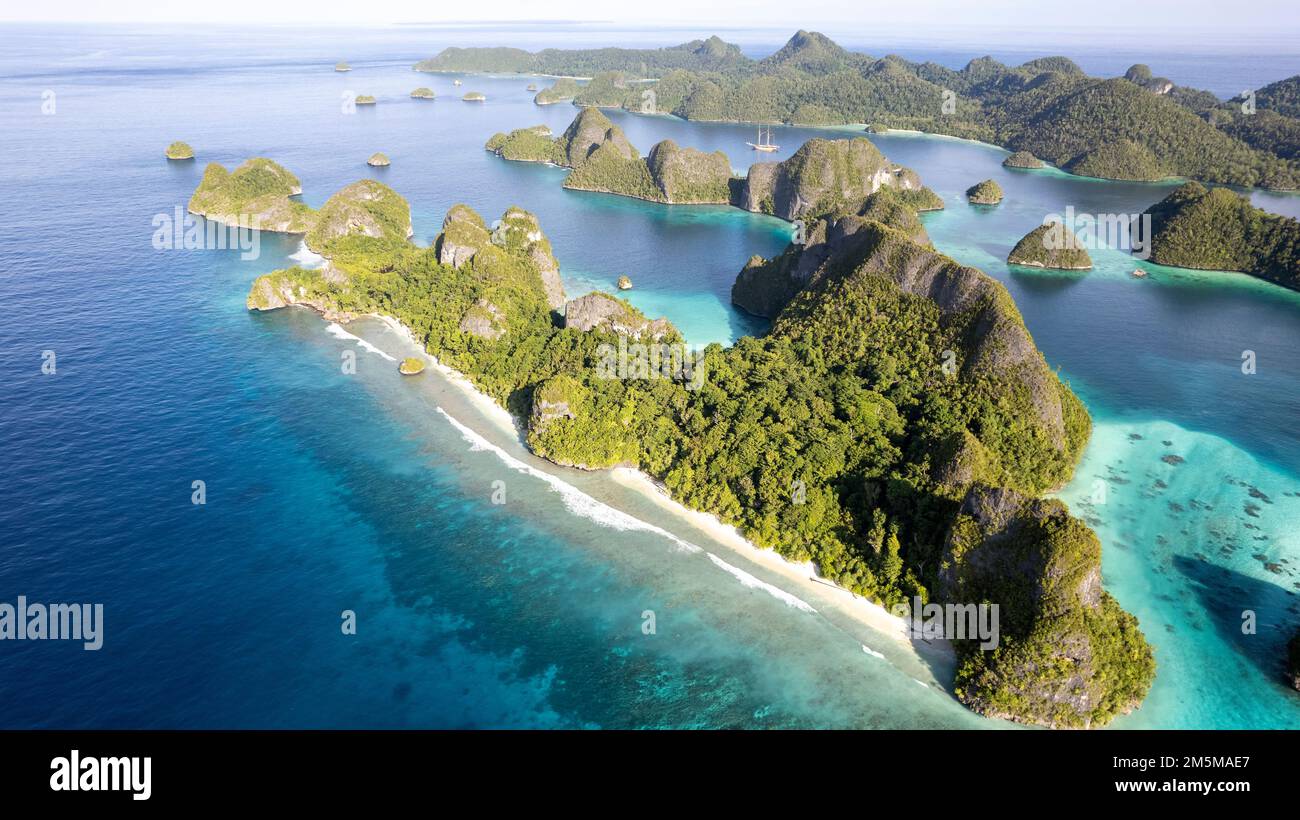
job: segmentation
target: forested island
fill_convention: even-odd
[[[987,179],[976,184],[967,189],[965,193],[969,203],[973,205],[983,205],[990,206],[1000,204],[1004,195],[1001,187],[995,180]]]
[[[910,129],[987,141],[1080,175],[1123,180],[1154,180],[1179,176],[1208,182],[1291,190],[1300,188],[1300,115],[1296,102],[1300,75],[1259,90],[1251,107],[1240,100],[1222,101],[1209,92],[1178,86],[1137,64],[1115,79],[1090,77],[1067,57],[1044,57],[1013,67],[984,56],[955,71],[932,62],[915,63],[894,55],[878,58],[843,49],[824,35],[800,30],[780,51],[757,61],[716,37],[661,49],[547,49],[534,53],[512,48],[449,48],[414,67],[425,72],[511,72],[592,78],[572,95],[573,103],[647,112],[646,90],[653,91],[653,110],[693,120],[828,125],[871,123],[874,130]],[[557,82],[557,99],[569,99],[571,79]]]
[[[889,162],[870,141],[864,138],[841,140],[810,139],[786,161],[753,164],[745,177],[734,175],[727,157],[722,151],[707,153],[664,140],[654,145],[644,159],[621,130],[596,107],[583,107],[562,135],[555,137],[542,125],[493,135],[484,148],[509,160],[547,163],[572,169],[564,183],[565,188],[615,194],[669,204],[725,204],[794,221],[804,213],[858,203],[883,185],[909,191],[913,206],[920,210],[942,209],[942,200],[930,190],[922,187],[914,171]]]
[[[1076,235],[1059,222],[1051,222],[1034,228],[1013,247],[1007,258],[1007,264],[1059,270],[1088,270],[1092,268],[1092,260],[1086,249]]]
[[[322,269],[287,268],[259,278],[249,291],[250,310],[304,303],[337,318],[377,312],[400,320],[431,353],[525,421],[528,446],[553,462],[589,468],[632,465],[661,481],[678,501],[738,526],[752,541],[795,561],[813,560],[823,576],[884,605],[920,599],[1001,606],[1001,643],[994,651],[981,651],[973,640],[958,641],[957,697],[980,714],[1050,726],[1095,727],[1140,704],[1154,676],[1154,659],[1135,619],[1100,588],[1100,542],[1062,503],[1040,497],[1068,481],[1091,431],[1084,406],[1047,366],[1003,285],[934,251],[919,225],[920,181],[849,140],[776,165],[762,186],[750,174],[748,201],[809,224],[808,242],[790,246],[778,264],[788,281],[769,305],[774,321],[768,334],[705,350],[699,383],[670,366],[653,378],[601,378],[601,344],[681,340],[675,328],[606,293],[566,300],[556,260],[535,216],[519,208],[508,208],[495,229],[466,205],[450,208],[435,244],[425,249],[408,242],[409,207],[398,194],[371,180],[366,200],[384,201],[384,231],[366,236],[338,218],[311,246],[328,259]],[[618,151],[618,141],[605,132],[596,150]],[[791,193],[801,189],[824,192],[809,202]],[[806,487],[806,496],[791,500],[796,481]]]
[[[1193,181],[1180,187],[1144,212],[1151,216],[1151,260],[1160,264],[1189,268],[1241,272],[1253,275],[1294,290],[1300,290],[1300,221],[1252,207],[1248,199],[1228,189],[1221,188],[1209,189]]]
[[[361,180],[337,192],[317,211],[292,198],[302,194],[301,183],[294,174],[269,158],[252,158],[231,172],[218,163],[210,163],[189,202],[189,212],[223,224],[244,226],[272,232],[304,235],[304,242],[315,252],[335,237],[346,233],[405,239],[413,234],[409,212],[403,199],[385,186],[372,180]]]

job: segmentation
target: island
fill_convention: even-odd
[[[483,93],[472,91],[464,94],[461,100],[468,102],[485,102],[487,98]]]
[[[1003,198],[1003,191],[996,181],[987,179],[967,189],[965,193],[969,203],[975,205],[994,206],[1000,204]]]
[[[375,97],[371,95],[367,95],[363,94],[356,97],[354,101],[356,105],[374,105],[378,103]]]
[[[575,80],[570,78],[559,78],[552,85],[536,94],[534,98],[535,105],[549,105],[564,102],[572,102],[579,92],[581,88]]]
[[[617,287],[620,290],[628,290],[633,288],[631,279],[625,275],[618,276]]]
[[[1289,92],[1300,76],[1260,90],[1256,101],[1261,110],[1247,115],[1238,102],[1222,101],[1209,92],[1178,86],[1138,65],[1119,77],[1091,77],[1065,56],[1043,57],[1010,67],[988,57],[972,60],[961,70],[889,56],[877,57],[846,50],[819,32],[799,31],[777,52],[757,61],[717,37],[656,49],[547,49],[536,52],[505,48],[450,48],[415,65],[416,71],[504,73],[592,78],[574,95],[574,103],[643,112],[645,91],[655,93],[655,111],[697,121],[778,122],[816,126],[870,123],[872,132],[907,129],[984,141],[1038,157],[1069,173],[1111,179],[1152,181],[1178,176],[1213,183],[1291,190],[1300,188],[1300,160],[1294,151],[1300,120]],[[952,112],[942,111],[939,101],[949,99],[956,103]]]
[[[526,90],[530,92],[534,92],[538,91],[538,86],[534,83],[530,83],[526,86]]]
[[[1249,199],[1226,188],[1208,189],[1194,181],[1181,186],[1146,211],[1151,220],[1150,259],[1158,264],[1188,268],[1246,273],[1294,290],[1300,290],[1300,221],[1268,212],[1251,206]]]
[[[337,72],[347,72],[353,70],[348,63],[344,61],[341,61],[335,64],[334,69]]]
[[[1031,153],[1027,151],[1014,151],[1002,161],[1004,167],[1020,169],[1039,169],[1045,167],[1045,164]]]
[[[551,138],[549,129],[542,125],[493,135],[484,148],[512,161],[543,162],[572,169],[562,185],[570,189],[614,194],[667,204],[727,204],[793,221],[805,212],[832,207],[846,201],[859,202],[884,185],[902,190],[915,210],[942,210],[942,199],[921,185],[914,171],[888,162],[870,140],[860,137],[842,140],[809,139],[789,160],[754,164],[744,178],[733,175],[728,157],[721,151],[707,153],[664,140],[654,145],[644,159],[619,127],[596,107],[583,107],[561,136]]]
[[[410,98],[421,100],[434,100],[436,97],[435,93],[429,88],[425,87],[420,87],[413,90],[410,94]]]
[[[194,153],[192,147],[186,143],[181,141],[177,141],[170,144],[165,151],[165,155],[168,160],[190,160],[194,158]]]
[[[508,133],[497,133],[485,143],[485,149],[503,158],[514,161],[546,163],[556,165],[565,165],[567,161],[562,146],[555,140],[549,127],[544,125],[538,125],[527,128],[517,129]]]
[[[796,562],[811,561],[821,576],[877,603],[994,601],[1001,606],[1000,646],[983,652],[972,638],[956,639],[955,697],[977,713],[1045,726],[1093,728],[1139,706],[1152,683],[1155,660],[1136,620],[1100,587],[1100,544],[1092,531],[1049,494],[1069,481],[1090,434],[1088,411],[1043,359],[1005,287],[977,269],[963,266],[916,240],[918,181],[846,140],[824,150],[836,177],[829,179],[797,163],[771,172],[819,194],[807,205],[782,187],[770,189],[769,208],[806,219],[811,235],[782,254],[790,277],[767,334],[705,349],[697,370],[671,364],[622,379],[600,375],[609,351],[620,344],[680,341],[680,334],[664,319],[651,320],[615,296],[599,292],[568,300],[558,286],[558,264],[534,214],[509,208],[493,227],[465,204],[451,207],[432,247],[418,247],[390,230],[375,236],[349,231],[325,239],[318,251],[330,261],[324,269],[286,268],[260,277],[249,292],[249,307],[258,311],[302,303],[330,315],[379,313],[400,321],[437,358],[520,418],[530,450],[556,463],[591,469],[631,466],[658,480],[676,500],[739,528],[750,540]],[[791,504],[785,489],[798,480],[808,488],[806,503]],[[594,150],[618,149],[606,138]]]
[[[424,371],[426,365],[424,361],[418,358],[412,357],[405,357],[399,365],[399,373],[403,375],[416,375]]]
[[[217,162],[207,165],[202,179],[188,203],[188,212],[223,224],[255,228],[266,231],[304,235],[313,225],[314,213],[307,205],[291,198],[301,195],[302,189],[298,178],[282,166],[267,158],[252,158],[231,172]]]
[[[1092,268],[1091,258],[1076,235],[1059,222],[1054,221],[1039,226],[1031,231],[1014,246],[1007,258],[1008,264],[1021,266],[1060,270],[1088,270]]]
[[[391,165],[389,158],[383,152],[376,152],[367,160],[367,164],[373,167],[385,167]]]

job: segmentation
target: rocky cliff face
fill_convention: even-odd
[[[649,320],[629,304],[608,294],[596,292],[570,301],[564,306],[564,327],[586,332],[600,329],[641,340],[658,341],[677,335],[674,327],[664,318]]]
[[[791,221],[802,217],[822,215],[855,208],[883,185],[904,189],[920,189],[918,176],[909,169],[889,162],[870,141],[862,137],[849,140],[809,139],[791,158],[779,163],[759,163],[752,166],[737,205],[747,210],[772,214]]]
[[[267,158],[252,158],[231,172],[216,162],[209,164],[188,205],[189,212],[228,225],[252,225],[260,230],[297,234],[307,233],[314,221],[314,212],[305,204],[289,199],[303,193],[299,179],[282,166]]]
[[[730,201],[731,164],[728,158],[721,150],[710,154],[691,148],[681,148],[671,140],[665,140],[652,147],[646,162],[651,176],[667,203],[703,203],[726,204]]]
[[[480,298],[463,314],[458,327],[462,332],[467,333],[488,341],[496,341],[507,333],[503,312],[494,304],[485,298]]]
[[[938,306],[942,320],[956,330],[964,346],[959,372],[971,378],[989,378],[1011,383],[1030,400],[1041,430],[1054,447],[1076,458],[1083,443],[1068,429],[1065,393],[1037,349],[1006,288],[978,269],[962,266],[942,254],[908,240],[903,234],[876,221],[824,244],[825,257],[809,278],[808,288],[821,291],[849,286],[854,280],[868,276],[884,276],[905,293],[928,299]],[[778,317],[772,332],[780,333],[786,317],[784,310]],[[1078,403],[1072,394],[1067,401]]]
[[[335,238],[354,234],[401,241],[408,239],[413,233],[409,204],[403,197],[382,183],[368,179],[354,182],[333,195],[316,215],[314,225],[305,238],[308,247],[316,253],[325,253],[329,242]]]
[[[1055,727],[1090,727],[1137,708],[1154,678],[1154,659],[1135,620],[1101,589],[1100,567],[1101,548],[1096,536],[1058,501],[1027,498],[1011,490],[977,486],[968,492],[946,541],[935,595],[942,601],[1000,604],[999,645],[995,650],[979,649],[973,641],[959,642],[960,665],[954,688],[960,700],[980,714]]]
[[[755,257],[751,258],[734,282],[731,295],[733,303],[752,314],[774,318],[824,263],[847,245],[849,238],[872,223],[882,223],[903,232],[914,242],[925,247],[930,247],[929,237],[914,208],[899,197],[893,188],[884,187],[867,197],[857,212],[836,219],[826,218],[806,220],[797,238],[800,242],[791,244],[781,255],[771,260]]]
[[[471,208],[462,204],[457,204],[450,209],[444,219],[441,232],[435,241],[435,246],[439,263],[458,268],[470,260],[477,251],[490,242],[491,235],[481,217]]]
[[[640,155],[627,139],[621,128],[615,125],[597,108],[588,107],[582,109],[559,139],[567,165],[574,167],[579,166],[599,148],[609,143],[613,152],[625,159],[634,159]]]
[[[493,235],[493,242],[510,251],[524,255],[530,260],[540,277],[548,305],[554,311],[564,306],[565,300],[558,259],[554,256],[550,243],[541,230],[539,221],[535,215],[518,207],[512,207],[505,212]]]
[[[345,281],[345,276],[332,268],[328,267],[322,270],[309,270],[298,268],[284,269],[260,276],[253,284],[246,299],[246,308],[251,311],[271,311],[294,305],[299,305],[316,309],[328,321],[347,322],[357,318],[355,314],[337,308],[330,289]]]
[[[564,306],[565,300],[559,265],[535,215],[521,208],[511,207],[490,228],[474,210],[463,204],[457,204],[450,209],[444,219],[442,231],[435,240],[434,247],[439,263],[459,268],[473,260],[485,274],[498,267],[503,270],[511,266],[503,260],[511,259],[524,261],[528,276],[534,276],[550,310],[558,310]],[[479,330],[486,330],[481,321],[474,325]],[[501,321],[499,310],[494,317]],[[486,318],[476,314],[476,320]]]

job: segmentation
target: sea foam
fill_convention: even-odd
[[[389,361],[397,361],[397,359],[380,348],[365,340],[352,334],[336,323],[330,323],[326,328],[329,333],[337,338],[354,341],[359,346],[368,351],[376,354]]]
[[[533,467],[512,456],[500,447],[490,442],[439,407],[437,411],[453,425],[471,446],[471,450],[492,452],[512,469],[544,481],[556,492],[560,494],[566,507],[570,512],[606,527],[622,531],[643,531],[662,536],[672,542],[682,551],[690,553],[703,553],[717,566],[730,574],[747,587],[762,590],[791,607],[810,613],[816,613],[815,609],[805,601],[730,564],[698,546],[679,537],[664,529],[634,517],[601,502],[551,474]]]

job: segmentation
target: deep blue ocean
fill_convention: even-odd
[[[852,617],[841,594],[796,586],[776,565],[716,540],[712,532],[613,477],[565,470],[534,459],[452,382],[433,371],[405,380],[394,369],[410,343],[369,319],[341,330],[305,309],[250,315],[243,300],[255,276],[304,258],[297,239],[263,235],[257,260],[230,250],[155,250],[153,218],[186,203],[206,164],[268,155],[297,174],[313,207],[355,178],[377,177],[412,202],[416,243],[429,244],[450,205],[464,201],[491,219],[515,203],[537,213],[554,246],[570,296],[631,276],[630,299],[650,315],[667,315],[693,342],[729,341],[765,326],[729,306],[729,286],[749,255],[778,253],[790,237],[788,224],[722,207],[671,207],[561,189],[563,170],[504,162],[481,149],[493,132],[544,122],[558,133],[576,113],[570,105],[535,107],[525,78],[416,75],[410,65],[448,45],[668,45],[713,32],[510,26],[349,29],[0,26],[0,306],[0,601],[102,602],[106,637],[97,653],[70,642],[0,641],[0,727],[992,727],[943,692],[951,674],[941,656],[916,655]],[[1101,248],[1086,275],[1013,272],[1001,261],[1017,239],[1052,212],[1138,213],[1172,188],[1002,169],[1003,150],[958,140],[894,134],[872,138],[888,157],[916,169],[949,207],[924,219],[938,248],[1007,284],[1044,354],[1087,402],[1097,428],[1076,480],[1060,494],[1103,538],[1105,586],[1142,620],[1160,670],[1148,703],[1116,727],[1300,727],[1300,697],[1280,684],[1282,636],[1300,620],[1300,296],[1240,275],[1145,267],[1140,280],[1127,253]],[[982,40],[827,31],[847,46],[958,66],[985,53],[1013,62],[1063,52],[1093,73],[1118,74],[1133,62],[1224,96],[1300,73],[1297,42],[1279,34],[1185,44],[1064,37],[1028,52],[1029,34]],[[751,163],[749,128],[610,113],[643,152],[659,139],[727,153],[739,171]],[[996,210],[968,208],[960,193],[992,176],[1008,196]],[[777,49],[788,32],[718,31],[756,56]],[[774,128],[783,159],[811,136],[849,136],[850,129]],[[1300,196],[1252,194],[1258,206],[1300,217]],[[167,163],[162,149],[178,138],[195,146],[196,162]],[[377,95],[376,107],[343,114],[345,93]],[[438,92],[432,104],[407,97],[419,84]],[[375,150],[393,159],[387,170],[364,165]],[[206,482],[206,504],[191,504],[192,482]],[[356,613],[357,634],[339,629],[343,610]],[[484,91],[486,105],[461,103],[464,90]],[[357,373],[341,372],[342,353],[356,353]],[[1241,372],[1242,351],[1254,351],[1256,373]],[[1256,633],[1241,632],[1244,612],[1256,614]],[[56,372],[41,372],[46,350],[56,354]]]

